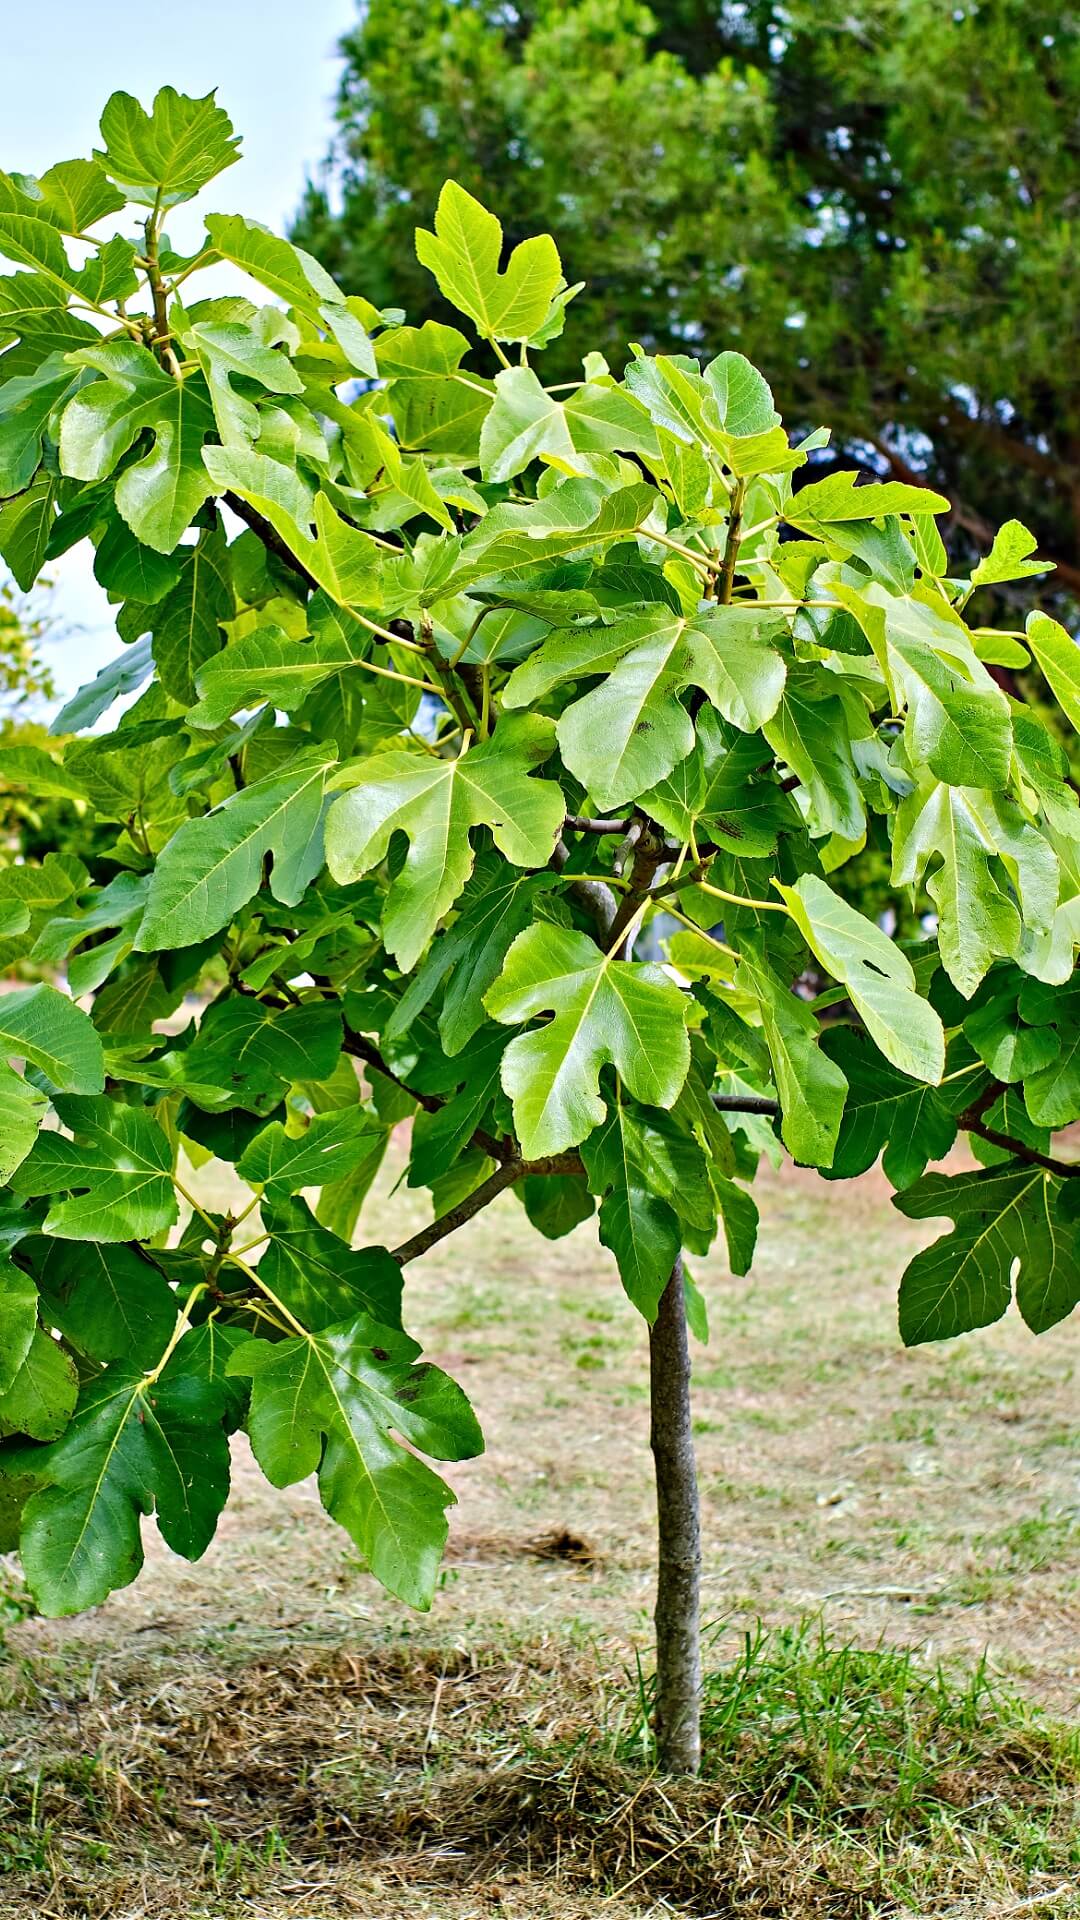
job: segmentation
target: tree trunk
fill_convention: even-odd
[[[655,1616],[657,1662],[654,1728],[658,1759],[665,1772],[694,1775],[700,1768],[701,1660],[700,1641],[700,1587],[701,1555],[698,1487],[690,1408],[690,1364],[681,1255],[664,1290],[650,1335],[651,1448],[654,1456],[658,1519],[658,1572]]]

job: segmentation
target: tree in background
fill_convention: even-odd
[[[18,593],[15,583],[0,579],[0,747],[7,756],[12,748],[40,747],[48,736],[43,717],[57,693],[53,675],[40,647],[52,623],[39,594],[33,603]],[[39,857],[82,833],[82,816],[69,799],[50,795],[29,797],[18,780],[13,781],[0,773],[0,868],[18,859]],[[0,967],[10,958],[0,940]]]
[[[483,0],[369,0],[344,43],[338,142],[322,185],[310,187],[295,233],[347,284],[406,305],[410,321],[451,316],[411,253],[413,229],[448,174],[499,207],[510,243],[549,225],[559,233],[569,279],[584,279],[572,331],[549,351],[552,380],[576,375],[576,344],[586,338],[620,365],[627,340],[701,355],[738,347],[789,397],[795,427],[834,424],[833,458],[941,487],[953,501],[953,531],[981,543],[1012,512],[1033,527],[1068,593],[1080,591],[1080,400],[1073,369],[1080,276],[1074,229],[1080,178],[1080,14],[1039,0],[995,0],[953,7],[940,0],[791,0],[791,4],[636,4],[634,0],[529,0],[513,8]]]
[[[52,674],[39,649],[49,624],[45,616],[22,599],[10,583],[0,580],[0,724],[5,728],[26,720],[39,703],[54,700],[56,691]]]

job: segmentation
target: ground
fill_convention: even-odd
[[[642,1727],[652,1595],[652,1515],[644,1335],[589,1224],[554,1245],[528,1234],[511,1195],[408,1271],[408,1321],[428,1353],[465,1384],[488,1436],[485,1457],[450,1470],[459,1496],[443,1580],[430,1616],[408,1616],[373,1585],[307,1485],[279,1495],[237,1445],[235,1492],[211,1551],[194,1567],[172,1557],[149,1527],[145,1576],[92,1615],[71,1621],[11,1620],[0,1668],[0,1914],[4,1920],[330,1920],[338,1914],[447,1920],[639,1920],[662,1913],[849,1918],[923,1913],[941,1920],[1080,1914],[1080,1646],[1080,1494],[1074,1436],[1080,1328],[1066,1325],[1035,1342],[1015,1317],[954,1343],[904,1352],[895,1329],[896,1280],[909,1253],[936,1231],[900,1218],[877,1174],[840,1188],[792,1169],[763,1177],[761,1248],[751,1279],[731,1279],[718,1256],[695,1264],[710,1309],[711,1341],[695,1351],[695,1398],[703,1496],[710,1679],[706,1780],[677,1790],[656,1780]],[[422,1200],[394,1187],[400,1156],[368,1206],[368,1234],[393,1243],[422,1221]]]

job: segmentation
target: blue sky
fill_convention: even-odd
[[[168,83],[187,93],[203,94],[213,88],[243,137],[243,159],[169,221],[170,236],[178,246],[197,242],[206,211],[240,211],[278,228],[296,206],[305,174],[323,158],[332,130],[332,102],[338,76],[337,40],[356,18],[355,0],[190,0],[183,6],[122,4],[106,0],[26,0],[5,10],[0,167],[38,173],[57,160],[88,154],[97,142],[97,117],[110,92],[123,88],[148,104],[158,87]],[[74,553],[51,570],[57,586],[50,607],[64,633],[49,649],[62,690],[72,692],[118,650],[107,601],[93,580],[89,559]]]

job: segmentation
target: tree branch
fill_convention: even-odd
[[[232,491],[227,491],[223,496],[224,503],[258,538],[269,552],[310,587],[315,589],[318,584],[314,577],[292,551],[270,523],[252,506],[239,495]]]
[[[745,480],[737,480],[733,488],[730,500],[727,535],[720,573],[717,597],[721,604],[730,604],[741,530],[742,514],[746,488]]]
[[[722,1095],[714,1092],[710,1094],[711,1103],[718,1112],[759,1114],[771,1117],[778,1117],[781,1111],[779,1102],[774,1098],[763,1096]]]
[[[603,819],[572,815],[567,815],[564,824],[565,829],[597,835],[625,835],[631,823],[629,819]]]
[[[489,1205],[503,1191],[529,1176],[559,1174],[584,1177],[584,1167],[575,1151],[531,1162],[519,1159],[508,1160],[459,1203],[393,1251],[393,1256],[401,1266],[422,1255]]]
[[[523,1177],[525,1162],[508,1160],[500,1166],[479,1186],[453,1208],[393,1250],[393,1257],[401,1266],[422,1255],[441,1240],[451,1234],[494,1200],[500,1193]]]
[[[611,889],[601,882],[571,876],[570,892],[593,921],[601,943],[605,943],[613,925],[617,910],[617,900]],[[563,840],[557,842],[549,864],[556,873],[563,873],[570,858],[570,852]]]
[[[634,920],[643,901],[647,899],[659,867],[666,863],[669,856],[665,841],[658,837],[642,818],[632,821],[627,837],[627,851],[632,847],[633,854],[629,887],[618,903],[609,931],[609,942],[613,945]]]
[[[976,1112],[970,1109],[958,1116],[958,1125],[962,1130],[972,1133],[1026,1163],[1040,1167],[1059,1177],[1080,1177],[1080,1162],[1070,1163],[1045,1154],[1010,1135],[985,1125]]]
[[[378,1049],[363,1036],[346,1026],[342,1050],[377,1071],[429,1113],[437,1112],[448,1103],[443,1098],[421,1092],[404,1081],[390,1066]],[[519,1164],[516,1148],[512,1142],[497,1138],[479,1128],[472,1133],[468,1144],[485,1153],[488,1157],[505,1164]]]

